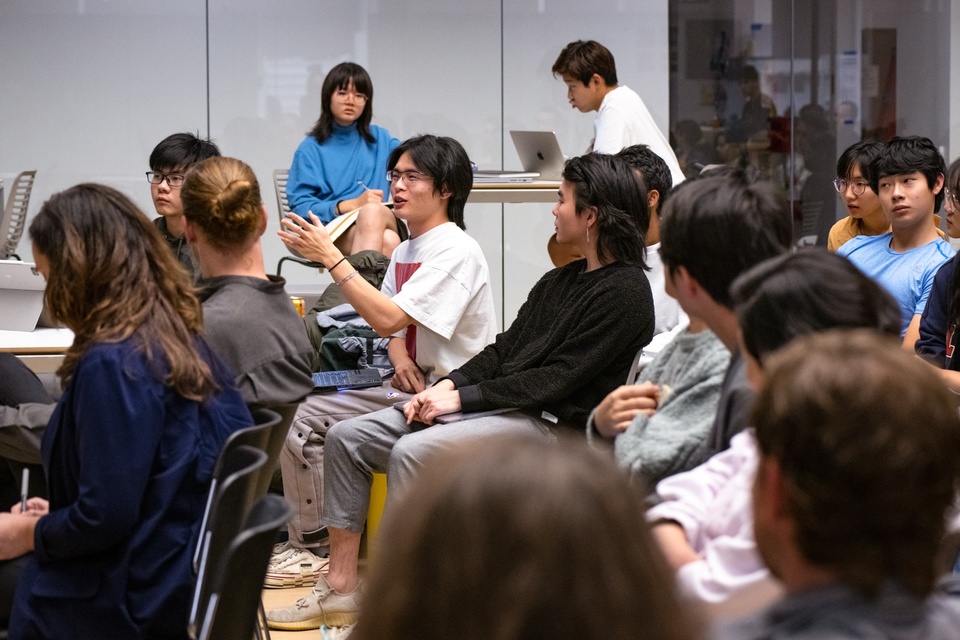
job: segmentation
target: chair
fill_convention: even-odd
[[[35,170],[21,172],[13,182],[0,223],[0,259],[6,260],[12,257],[19,259],[15,252],[23,233],[27,217],[27,212],[36,172]]]
[[[289,170],[283,169],[278,169],[273,172],[275,190],[277,199],[279,218],[281,221],[286,218],[289,213],[291,213],[286,192]],[[292,255],[282,257],[278,263],[276,274],[280,277],[282,265],[285,261],[291,261],[301,265],[320,270],[325,268],[322,263],[309,260],[294,250],[287,248]]]
[[[256,620],[262,587],[275,537],[277,533],[291,515],[292,510],[280,496],[264,496],[252,507],[242,530],[233,538],[218,564],[218,571],[209,574],[210,588],[202,589],[198,583],[197,592],[202,591],[207,597],[203,607],[205,613],[200,630],[195,637],[199,640],[242,640],[253,638],[257,631]]]
[[[221,470],[223,475],[213,499],[209,503],[209,518],[205,527],[201,529],[197,544],[199,555],[196,585],[190,611],[188,631],[193,639],[199,637],[200,626],[206,617],[206,608],[214,582],[212,574],[218,571],[229,544],[241,529],[256,498],[255,492],[260,475],[267,459],[266,453],[248,445],[238,445],[225,454]]]

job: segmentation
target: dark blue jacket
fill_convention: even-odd
[[[928,300],[923,312],[919,329],[920,335],[915,347],[916,353],[929,362],[940,368],[952,370],[960,370],[960,355],[955,354],[958,336],[954,326],[948,322],[949,306],[953,294],[952,284],[959,257],[955,256],[945,263],[936,274]]]
[[[184,638],[193,579],[191,558],[215,460],[227,435],[253,421],[228,372],[202,341],[197,346],[212,365],[222,391],[203,404],[185,399],[160,380],[132,339],[116,344],[95,344],[84,354],[52,417],[42,441],[42,455],[49,490],[50,513],[36,523],[34,555],[19,578],[10,627],[10,638]]]

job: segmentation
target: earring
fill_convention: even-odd
[[[589,226],[586,231],[586,238],[587,244],[590,244],[590,239]]]

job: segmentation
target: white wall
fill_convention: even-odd
[[[592,116],[569,110],[563,84],[548,71],[560,49],[570,40],[594,38],[607,45],[616,56],[620,81],[638,90],[665,131],[668,114],[667,0],[357,0],[353,2],[325,0],[79,0],[56,2],[5,0],[0,5],[0,178],[8,182],[22,169],[38,169],[32,212],[52,193],[82,181],[100,181],[121,189],[153,215],[144,174],[151,148],[169,133],[193,129],[212,136],[224,153],[246,160],[256,171],[272,218],[264,241],[268,271],[285,252],[279,240],[271,170],[288,166],[294,149],[319,114],[319,87],[326,72],[339,61],[354,60],[367,67],[375,83],[375,122],[401,138],[426,132],[456,137],[482,167],[520,166],[506,132],[512,128],[554,129],[567,155],[582,153],[592,135]],[[531,286],[549,266],[544,243],[553,230],[549,205],[467,205],[467,226],[484,248],[508,324]],[[284,274],[293,285],[327,280],[296,265],[285,267]],[[29,255],[29,244],[23,241],[19,252]]]

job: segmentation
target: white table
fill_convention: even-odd
[[[557,192],[561,182],[547,181],[534,181],[529,183],[474,183],[467,201],[475,203],[553,203],[557,201]]]
[[[71,330],[64,328],[39,328],[32,331],[14,331],[0,330],[0,352],[9,352],[14,354],[36,373],[48,373],[55,372],[62,362],[64,353],[73,343],[74,335]]]

